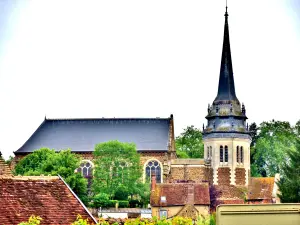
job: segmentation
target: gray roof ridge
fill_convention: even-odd
[[[30,135],[28,139],[22,144],[24,145],[22,145],[15,151],[13,151],[13,153],[17,152],[26,145],[26,144],[38,131],[46,122],[47,118],[45,117],[43,121],[39,126],[32,134],[33,135]]]
[[[150,117],[108,117],[90,118],[84,117],[82,118],[45,118],[45,121],[49,121],[70,120],[168,120],[171,118],[169,117]]]

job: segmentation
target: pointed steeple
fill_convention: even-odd
[[[231,56],[230,43],[229,36],[228,15],[227,9],[227,5],[226,3],[225,22],[224,29],[223,46],[221,64],[219,80],[218,93],[216,99],[215,97],[215,101],[223,101],[238,100],[236,96],[235,91],[233,72]]]

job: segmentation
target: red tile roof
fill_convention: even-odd
[[[272,194],[274,186],[275,180],[275,178],[273,177],[262,177],[258,178],[254,177],[251,177],[250,180],[248,192],[248,197],[247,195],[248,200],[272,200]]]
[[[0,154],[0,176],[12,176],[12,174],[11,170],[7,164],[6,164],[1,155],[1,151]]]
[[[245,186],[227,185],[214,185],[214,187],[216,190],[216,192],[219,192],[219,195],[217,199],[219,200],[220,204],[240,204],[244,203],[244,201],[247,191],[247,187]]]
[[[185,205],[189,202],[187,202],[188,198],[188,186],[191,185],[194,187],[194,204],[197,205],[208,205],[210,204],[210,200],[209,189],[208,183],[195,184],[181,183],[166,183],[164,184],[156,184],[155,190],[151,193],[151,205],[154,206],[160,206],[160,200],[161,196],[165,196],[166,198],[166,203],[163,203],[162,206],[172,206]]]
[[[30,216],[33,215],[39,216],[43,219],[41,224],[70,224],[76,220],[77,215],[81,214],[83,218],[88,218],[90,222],[95,222],[94,218],[90,215],[83,204],[78,200],[76,196],[61,178],[56,176],[54,177],[44,177],[40,176],[34,177],[16,176],[14,177],[0,177],[0,224],[11,225],[18,224],[23,221],[27,221]]]

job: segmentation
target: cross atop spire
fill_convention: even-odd
[[[231,56],[230,44],[229,35],[228,16],[227,8],[227,0],[226,3],[225,20],[224,31],[223,46],[221,62],[219,81],[218,92],[217,96],[215,100],[216,101],[225,101],[238,100],[236,96],[235,91],[233,72]]]

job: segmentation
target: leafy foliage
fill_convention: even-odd
[[[53,150],[46,148],[41,148],[26,156],[16,165],[14,173],[16,174],[28,176],[50,175],[60,175],[68,184],[71,188],[81,199],[86,204],[87,188],[87,182],[85,178],[83,178],[81,174],[73,172],[79,167],[80,162],[80,158],[74,154],[72,154],[70,150],[63,150],[58,153]]]
[[[117,192],[121,187],[129,193],[136,194],[138,187],[140,184],[140,179],[142,175],[142,170],[140,164],[140,155],[137,153],[135,144],[131,143],[122,143],[118,141],[110,141],[103,143],[96,145],[94,153],[95,173],[94,172],[93,191],[95,193],[106,193],[110,199],[115,199]]]
[[[20,225],[39,225],[41,223],[42,219],[41,217],[32,215],[32,217],[31,215],[27,222],[22,222],[18,224]]]
[[[93,224],[89,223],[89,220],[88,219],[84,219],[80,216],[82,215],[78,215],[76,221],[75,221],[70,225],[91,225]],[[106,224],[108,225],[108,223]]]
[[[251,149],[251,157],[252,161],[251,170],[252,176],[273,176],[277,173],[283,173],[282,169],[285,162],[289,159],[288,152],[295,149],[295,145],[297,138],[297,132],[296,127],[292,127],[289,122],[281,121],[273,121],[267,122],[263,122],[258,129],[259,133],[254,146]]]
[[[290,151],[288,152],[289,160],[285,162],[283,168],[282,167],[283,172],[281,180],[277,183],[280,191],[281,193],[279,196],[282,202],[285,203],[300,203],[300,181],[299,177],[300,171],[300,140],[298,140],[296,146],[296,150],[294,151]]]
[[[200,130],[192,125],[185,128],[183,132],[177,137],[176,138],[176,148],[177,156],[180,158],[203,158],[204,156],[204,146],[202,140],[202,134]]]

